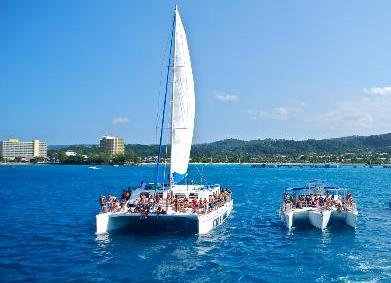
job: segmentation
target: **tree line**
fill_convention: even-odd
[[[385,135],[361,136],[354,136],[339,138],[318,140],[312,139],[301,141],[281,139],[269,139],[245,141],[236,139],[228,139],[210,143],[196,144],[192,146],[191,155],[191,161],[207,163],[234,162],[344,162],[345,160],[354,163],[382,163],[391,156],[391,134],[383,134]],[[76,145],[60,147],[55,147],[49,150],[49,156],[52,160],[57,159],[60,163],[71,164],[131,164],[143,162],[154,162],[158,153],[158,145],[128,144],[125,148],[125,153],[113,156],[111,156],[102,151],[98,145]],[[170,146],[164,149],[163,159],[170,156]],[[78,154],[75,156],[66,156],[64,152],[70,149]]]

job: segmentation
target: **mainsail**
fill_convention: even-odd
[[[171,128],[172,132],[171,149],[171,170],[170,175],[172,183],[176,183],[183,179],[187,173],[193,134],[195,111],[195,100],[194,83],[190,57],[185,30],[177,8],[175,10],[175,26],[173,74],[172,97],[172,123]]]

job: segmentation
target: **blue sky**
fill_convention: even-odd
[[[167,58],[167,46],[174,5],[178,3],[188,36],[196,88],[196,126],[194,142],[198,143],[232,137],[241,139],[270,138],[304,139],[334,137],[357,134],[365,135],[390,132],[391,124],[391,7],[391,1],[23,1],[1,0],[0,5],[0,139],[15,137],[26,139],[39,138],[54,144],[96,143],[102,134],[121,135],[129,143],[156,143],[156,116],[161,103],[162,82]]]

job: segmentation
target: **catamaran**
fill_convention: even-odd
[[[194,127],[195,107],[195,96],[193,75],[186,34],[177,6],[176,5],[174,14],[170,44],[162,117],[160,131],[159,149],[156,166],[155,183],[143,183],[137,188],[123,192],[121,202],[111,195],[107,201],[103,195],[101,199],[101,211],[96,217],[96,230],[97,234],[105,233],[110,231],[128,226],[136,228],[143,227],[159,228],[167,226],[179,228],[183,225],[194,229],[196,233],[205,234],[215,227],[223,223],[230,214],[233,208],[232,192],[228,189],[223,189],[219,184],[209,185],[202,185],[189,184],[187,174]],[[162,142],[168,91],[171,90],[171,144],[170,171],[168,180],[159,181],[162,155]]]
[[[281,220],[286,226],[289,229],[300,224],[310,224],[315,227],[322,230],[326,228],[330,222],[343,223],[351,227],[356,228],[358,212],[352,196],[346,189],[335,187],[329,187],[324,185],[325,182],[321,180],[310,180],[306,186],[300,187],[289,188],[285,190],[282,204],[280,208],[280,214]]]

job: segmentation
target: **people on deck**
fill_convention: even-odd
[[[165,214],[170,207],[176,212],[186,213],[205,214],[222,206],[231,199],[231,192],[227,189],[223,189],[218,193],[214,193],[202,199],[197,196],[187,196],[179,197],[178,195],[174,195],[172,191],[168,192],[165,199],[165,202],[162,202],[161,193],[154,193],[142,192],[139,198],[136,198],[130,201],[131,195],[131,191],[129,187],[127,190],[122,190],[120,199],[110,193],[107,198],[103,195],[100,196],[99,201],[100,207],[102,212],[123,213],[142,213],[141,218],[146,218],[149,212],[156,212],[156,214]],[[163,208],[164,205],[166,209]]]
[[[193,211],[193,213],[196,213],[198,210],[198,201],[197,197],[194,197],[192,201]]]
[[[104,195],[101,195],[99,199],[101,210],[102,211],[104,211],[106,206],[106,199]]]
[[[344,209],[351,210],[353,207],[353,203],[354,203],[352,195],[348,192],[345,198],[345,202],[343,203],[340,195],[337,196],[328,192],[324,195],[318,194],[308,194],[304,196],[302,195],[296,196],[287,194],[285,191],[283,197],[284,208],[291,209],[299,209],[306,208],[310,207],[315,208],[322,210],[329,210],[335,207],[338,211],[342,211]]]

